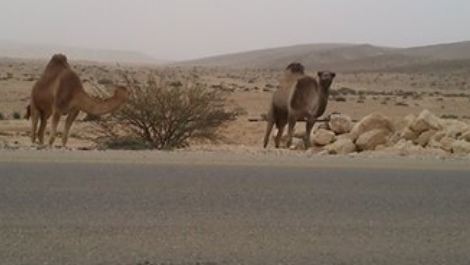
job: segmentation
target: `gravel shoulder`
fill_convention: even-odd
[[[53,161],[59,163],[108,163],[131,164],[172,164],[197,165],[230,165],[253,166],[288,167],[337,168],[372,168],[454,170],[470,171],[470,157],[446,157],[424,156],[401,156],[375,153],[347,155],[320,155],[314,153],[284,150],[241,148],[226,150],[188,150],[166,151],[87,151],[58,149],[40,150],[16,150],[0,149],[0,162],[23,163],[37,163]]]

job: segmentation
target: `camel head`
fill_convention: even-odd
[[[54,54],[48,63],[46,68],[51,68],[58,67],[63,68],[61,67],[69,68],[69,64],[68,63],[67,58],[64,54],[58,53],[56,54]]]
[[[320,71],[316,74],[318,75],[319,82],[322,88],[323,89],[327,91],[328,91],[336,75],[334,72],[326,71]]]
[[[114,97],[121,99],[125,100],[126,102],[129,97],[129,93],[128,89],[124,86],[119,86],[121,85],[117,86],[114,92]]]
[[[304,67],[301,63],[295,62],[293,62],[286,67],[286,71],[287,71],[293,74],[304,74]]]
[[[58,62],[67,63],[67,57],[63,54],[59,53],[52,55],[51,61]]]

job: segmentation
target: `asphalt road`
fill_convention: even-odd
[[[435,170],[300,167],[240,166],[218,165],[168,165],[97,163],[0,162],[0,264],[130,264],[266,264],[453,264],[470,264],[470,171]]]

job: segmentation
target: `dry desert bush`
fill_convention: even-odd
[[[226,109],[226,96],[223,91],[211,89],[204,85],[188,79],[182,81],[169,78],[167,72],[156,72],[148,76],[147,82],[140,82],[127,74],[122,75],[130,88],[131,94],[129,102],[119,110],[111,115],[109,119],[96,121],[97,128],[101,135],[97,140],[105,148],[138,149],[148,148],[153,149],[166,149],[181,148],[189,145],[191,141],[204,140],[215,141],[222,138],[218,130],[228,122],[234,120],[241,112],[238,108]]]

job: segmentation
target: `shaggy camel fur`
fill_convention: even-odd
[[[104,100],[95,99],[86,93],[78,76],[71,68],[67,61],[66,55],[60,54],[55,54],[48,63],[40,78],[33,87],[31,95],[31,100],[26,113],[25,117],[31,116],[32,124],[31,139],[33,143],[39,138],[39,143],[44,145],[44,132],[47,124],[47,120],[52,116],[52,125],[49,143],[50,147],[54,142],[58,124],[62,115],[67,115],[62,138],[62,145],[66,146],[70,129],[79,112],[82,111],[95,115],[102,115],[114,111],[126,102],[128,97],[128,92],[126,88],[121,86],[117,87],[112,97]],[[40,126],[38,131],[37,126],[40,118]]]
[[[285,125],[288,125],[288,136],[287,147],[291,146],[295,125],[298,120],[306,119],[306,132],[304,141],[306,148],[310,147],[310,134],[316,119],[324,113],[327,105],[329,93],[329,89],[336,74],[332,72],[326,71],[318,72],[318,81],[314,78],[304,74],[304,67],[299,63],[292,63],[285,69],[284,77],[278,90],[274,92],[269,112],[267,116],[268,120],[267,127],[264,139],[264,146],[266,149],[272,129],[275,123],[278,130],[275,140],[275,147],[279,148]]]

